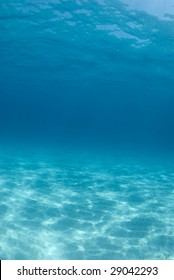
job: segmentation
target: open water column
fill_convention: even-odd
[[[174,0],[5,0],[0,0],[0,259],[70,259],[174,259],[174,97]]]

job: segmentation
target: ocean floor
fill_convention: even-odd
[[[146,160],[139,157],[135,158],[114,156],[110,157],[100,157],[71,153],[61,153],[50,154],[23,152],[0,151],[0,259],[92,259],[174,259],[174,162],[165,160]]]

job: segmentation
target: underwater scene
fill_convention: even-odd
[[[174,259],[174,0],[22,0],[0,0],[0,260],[140,260],[156,260]]]

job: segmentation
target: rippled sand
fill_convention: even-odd
[[[0,259],[174,259],[174,175],[173,162],[162,163],[137,159],[111,157],[113,159],[85,157],[78,155],[66,155],[59,154],[52,156],[20,154],[1,153],[0,165]]]

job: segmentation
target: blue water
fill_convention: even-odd
[[[12,0],[0,1],[0,192],[0,259],[174,259],[174,97],[173,90],[174,80],[174,0],[164,0],[143,1],[135,0]]]

